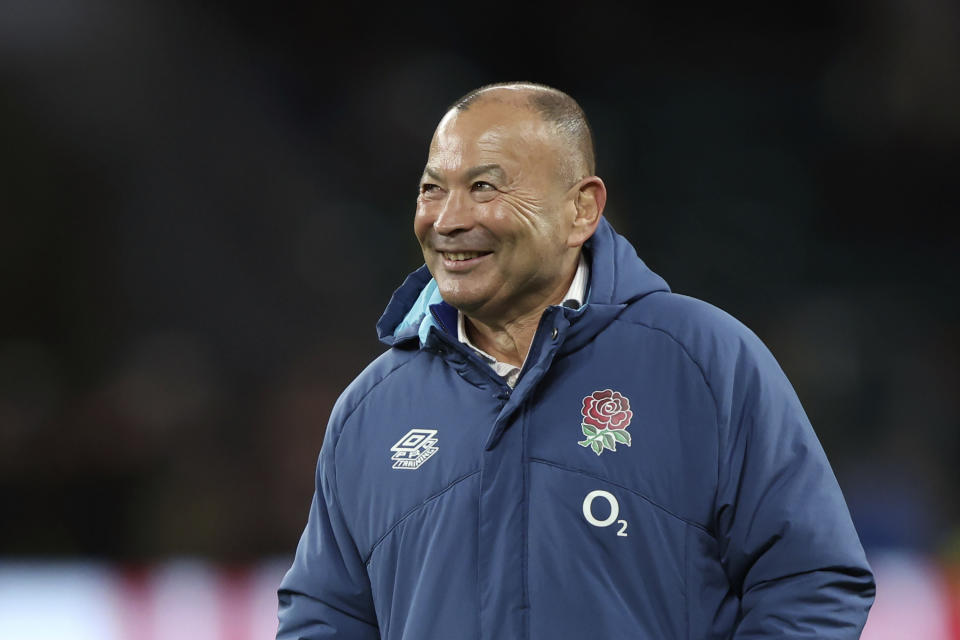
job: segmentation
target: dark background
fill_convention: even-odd
[[[740,318],[770,346],[794,384],[827,450],[868,550],[893,547],[952,555],[960,550],[960,312],[957,295],[958,240],[952,225],[960,204],[960,4],[934,0],[698,4],[681,2],[629,9],[596,3],[543,5],[254,3],[0,0],[0,555],[86,556],[130,562],[191,553],[231,562],[293,552],[309,506],[315,462],[330,408],[343,387],[381,350],[373,327],[392,291],[422,261],[411,229],[416,189],[432,131],[451,101],[476,86],[502,80],[534,80],[557,86],[581,101],[596,131],[601,175],[609,187],[608,217],[674,290],[708,300]]]

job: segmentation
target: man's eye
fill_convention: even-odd
[[[473,183],[471,187],[473,191],[492,191],[496,189],[493,185],[487,182],[482,181],[478,181]]]
[[[436,193],[439,189],[438,185],[433,184],[429,183],[425,183],[420,186],[420,193],[424,195],[428,195],[434,193]]]

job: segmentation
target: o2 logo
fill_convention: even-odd
[[[610,526],[616,522],[620,527],[616,535],[622,537],[627,537],[627,521],[623,519],[618,520],[619,512],[619,504],[617,499],[612,493],[602,490],[594,490],[587,494],[583,501],[582,508],[583,514],[587,522],[594,526],[602,528]],[[593,501],[598,498],[603,498],[609,503],[610,511],[609,515],[603,520],[597,519],[593,514]]]

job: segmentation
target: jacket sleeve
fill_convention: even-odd
[[[334,480],[333,439],[329,430],[320,454],[316,477],[316,485],[307,524],[299,542],[293,563],[278,588],[279,607],[277,640],[374,640],[380,638],[366,568],[346,525],[337,495]]]
[[[726,390],[727,425],[721,424],[716,524],[721,550],[721,560],[732,586],[740,597],[740,618],[734,639],[775,638],[858,639],[875,593],[875,583],[842,494],[822,448],[788,380],[768,350],[752,334],[741,343]]]

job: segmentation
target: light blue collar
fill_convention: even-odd
[[[442,302],[442,298],[435,280],[431,278],[424,287],[406,315],[394,330],[394,336],[398,336],[406,329],[413,326],[418,326],[418,334],[421,346],[425,343],[430,327],[438,325],[430,310],[430,306]]]

